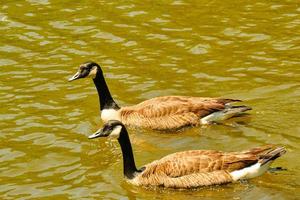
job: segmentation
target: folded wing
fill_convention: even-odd
[[[274,148],[271,146],[265,146],[263,147],[255,148],[247,151],[237,152],[231,152],[227,153],[219,151],[203,150],[196,150],[180,152],[169,155],[159,160],[157,160],[145,166],[144,171],[137,177],[139,180],[139,184],[146,185],[153,185],[177,188],[186,188],[225,183],[234,181],[230,175],[230,172],[250,166],[258,162],[262,155]]]
[[[232,102],[238,101],[240,100],[226,99],[208,98],[196,97],[174,96],[169,96],[165,97],[157,97],[143,102],[134,106],[127,107],[123,107],[120,112],[121,114],[122,122],[128,125],[132,125],[133,126],[138,123],[142,127],[154,129],[177,129],[186,126],[197,125],[200,123],[199,119],[208,115],[214,112],[222,110],[225,108],[225,104]]]

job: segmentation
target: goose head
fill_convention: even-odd
[[[70,81],[77,80],[77,79],[90,77],[94,79],[98,73],[102,73],[101,67],[96,63],[94,62],[85,62],[80,65],[77,73],[75,73],[72,77],[68,79]]]
[[[120,121],[116,120],[110,120],[102,128],[98,130],[93,134],[88,137],[89,139],[93,139],[99,137],[114,137],[119,139],[121,133],[123,129],[125,129],[124,125]]]

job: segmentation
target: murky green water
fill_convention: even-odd
[[[0,139],[0,199],[223,199],[299,199],[300,158],[299,146],[300,122],[299,108],[300,100],[300,2],[296,0],[266,1],[261,0],[249,1],[146,1],[84,1],[28,0],[24,1],[0,1],[0,67],[0,120],[1,129]],[[104,139],[90,141],[86,137],[102,125],[99,115],[97,94],[91,80],[82,80],[70,83],[66,79],[75,72],[80,62],[94,60],[102,65],[112,93],[120,105],[131,105],[152,97],[164,95],[183,95],[240,98],[254,108],[246,124],[219,125],[203,128],[188,129],[178,134],[168,135],[150,131],[137,130],[130,132],[138,166],[176,151],[194,149],[240,150],[269,143],[285,145],[289,153],[276,161],[273,166],[283,166],[287,171],[265,175],[247,182],[188,191],[160,190],[150,190],[129,185],[122,179],[121,153],[117,142]]]

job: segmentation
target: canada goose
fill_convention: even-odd
[[[159,130],[178,129],[187,126],[195,126],[201,124],[207,124],[220,121],[239,115],[244,112],[252,108],[245,106],[233,106],[229,103],[241,101],[240,100],[216,98],[191,97],[185,96],[170,96],[156,97],[145,101],[133,106],[129,106],[120,108],[114,100],[105,81],[101,67],[96,62],[87,62],[80,65],[78,72],[68,80],[71,81],[82,78],[88,77],[92,78],[97,89],[100,103],[101,119],[105,122],[112,120],[117,120],[122,121],[125,125]]]
[[[212,150],[193,150],[174,153],[152,162],[139,169],[136,168],[130,140],[125,126],[119,121],[115,120],[111,120],[106,123],[104,127],[89,137],[91,139],[99,137],[103,137],[112,136],[117,137],[123,154],[123,171],[125,178],[129,183],[140,186],[158,186],[172,188],[192,188],[202,186],[206,186],[233,182],[238,180],[254,178],[261,175],[266,172],[273,160],[281,156],[287,151],[282,147],[277,147],[270,145],[267,146],[254,148],[246,151],[236,152],[224,152]]]

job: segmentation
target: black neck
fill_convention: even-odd
[[[103,75],[102,72],[97,72],[96,76],[93,80],[98,92],[99,100],[100,104],[100,108],[101,112],[103,109],[113,109],[118,110],[120,107],[116,104],[111,95],[107,85],[106,83]]]
[[[123,172],[126,177],[126,178],[130,179],[134,178],[134,173],[139,172],[136,167],[133,154],[131,143],[126,129],[125,127],[122,127],[122,129],[119,137],[118,140],[121,147],[122,152],[123,156]]]

